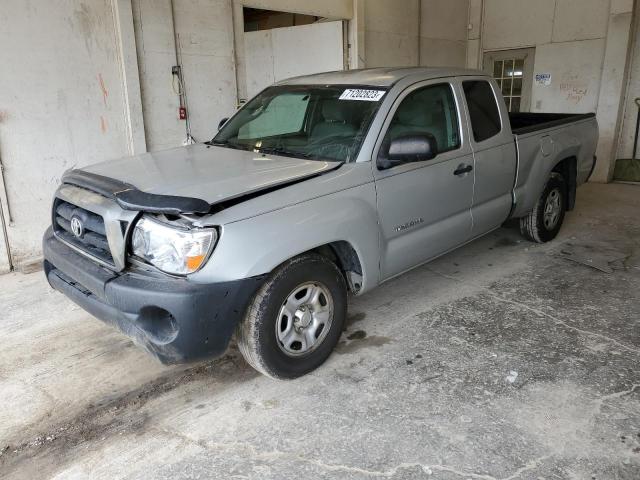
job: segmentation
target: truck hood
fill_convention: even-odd
[[[341,162],[309,160],[257,153],[201,144],[197,144],[153,153],[148,153],[100,163],[81,169],[85,172],[111,178],[134,186],[142,192],[157,195],[180,196],[201,199],[211,204],[218,203],[314,176],[334,169],[340,166]]]

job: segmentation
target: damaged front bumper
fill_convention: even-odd
[[[237,324],[241,319],[251,298],[262,281],[262,277],[258,277],[223,283],[197,284],[186,279],[132,270],[116,273],[95,263],[60,241],[49,227],[43,239],[44,261],[44,270],[50,285],[97,318],[116,327],[165,364],[179,363],[223,354]]]

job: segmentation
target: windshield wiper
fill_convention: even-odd
[[[239,149],[244,150],[246,149],[237,144],[229,142],[228,140],[218,141],[210,140],[212,141],[204,142],[206,145],[215,146],[221,146],[230,148],[235,149]]]
[[[311,158],[315,159],[315,156],[309,153],[295,151],[291,151],[281,147],[252,147],[248,145],[242,145],[231,142],[227,140],[216,141],[212,140],[204,143],[211,146],[220,146],[235,149],[251,151],[254,150],[266,154],[279,155],[293,157]]]
[[[261,153],[279,155],[309,158],[313,156],[311,154],[297,151],[292,151],[285,149],[281,147],[255,147],[255,149]]]

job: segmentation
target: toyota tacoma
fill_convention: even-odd
[[[228,119],[221,121],[216,136],[209,142],[120,159],[65,172],[52,204],[52,224],[43,239],[45,273],[49,283],[94,316],[113,325],[166,364],[222,355],[234,333],[243,356],[256,370],[275,378],[295,378],[311,371],[326,361],[344,329],[349,294],[359,296],[384,282],[500,227],[507,219],[519,219],[522,234],[531,241],[548,242],[558,234],[566,212],[574,208],[577,187],[586,181],[594,168],[598,129],[594,114],[509,113],[495,80],[480,71],[445,68],[381,68],[318,74],[290,79],[266,88]]]

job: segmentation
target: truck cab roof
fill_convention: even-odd
[[[290,78],[277,83],[277,85],[308,85],[313,84],[342,85],[363,85],[379,87],[390,87],[402,79],[414,76],[421,80],[425,80],[456,76],[488,76],[485,72],[478,70],[447,67],[385,67],[383,68],[374,68],[327,72]]]

